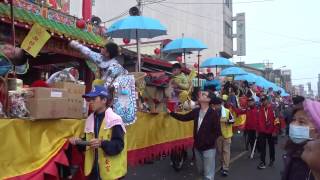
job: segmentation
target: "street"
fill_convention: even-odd
[[[282,147],[285,142],[285,138],[279,136],[279,143],[276,147],[276,161],[273,167],[268,167],[263,170],[258,170],[257,167],[259,161],[257,153],[254,160],[249,159],[249,153],[245,151],[244,147],[243,138],[240,134],[233,137],[231,159],[231,166],[230,173],[228,177],[224,177],[220,176],[219,172],[216,173],[215,180],[241,180],[245,178],[247,180],[275,180],[280,179],[280,171],[283,169],[281,155],[282,157],[283,151],[280,147]],[[170,158],[168,157],[163,160],[154,161],[153,164],[146,164],[142,166],[134,167],[129,167],[129,170],[125,180],[139,180],[143,179],[164,180],[176,180],[180,179],[189,180],[193,180],[197,179],[197,171],[195,165],[191,165],[191,161],[192,155],[190,151],[188,153],[188,159],[185,163],[183,168],[180,172],[176,172],[170,165]],[[217,161],[216,165],[216,169],[219,169],[219,164]],[[268,161],[268,155],[266,159]]]

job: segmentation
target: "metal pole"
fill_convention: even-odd
[[[11,18],[12,32],[12,44],[15,48],[15,31],[14,18],[13,5],[13,1],[15,0],[11,0],[10,3],[10,10]]]
[[[186,50],[184,48],[184,53],[183,51],[184,57],[184,65],[186,68]]]
[[[200,89],[200,51],[198,51],[198,86]]]
[[[216,72],[215,76],[217,76],[217,75],[218,69],[217,71],[218,66],[216,64]]]
[[[137,68],[138,72],[141,72],[141,60],[140,45],[140,41],[138,33],[138,30],[136,30],[136,39],[137,43],[136,41],[137,45],[137,58],[138,64]]]
[[[138,28],[136,31],[137,50],[138,66],[138,72],[141,72],[141,60],[140,45],[141,44],[140,39],[138,33]],[[142,1],[140,0],[136,1],[138,2],[138,6],[140,17],[142,14]]]

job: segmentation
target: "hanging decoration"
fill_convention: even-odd
[[[161,51],[159,48],[155,48],[157,49],[154,49],[154,53],[157,55],[158,55],[162,52]]]
[[[81,19],[80,19],[76,21],[76,24],[77,28],[82,29],[84,29],[86,25],[86,24],[85,20]]]
[[[195,62],[193,66],[195,67],[193,68],[198,68],[198,64],[196,63]]]
[[[130,43],[130,39],[124,38],[123,41],[124,44],[126,45]]]

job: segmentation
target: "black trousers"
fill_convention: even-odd
[[[256,131],[254,130],[246,130],[247,135],[248,139],[248,142],[249,144],[252,152],[254,145],[254,144],[256,137]]]
[[[272,134],[260,133],[259,132],[258,141],[259,142],[260,158],[261,162],[265,163],[266,153],[266,144],[268,141],[269,149],[270,161],[274,161],[275,159],[275,146],[274,137],[272,137]]]

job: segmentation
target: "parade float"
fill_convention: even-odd
[[[18,73],[18,68],[11,66],[1,80],[1,88],[2,118],[0,122],[0,134],[2,138],[0,165],[0,179],[39,179],[50,178],[57,179],[61,178],[61,167],[67,167],[71,165],[78,165],[76,179],[81,179],[81,170],[82,158],[75,148],[70,151],[70,146],[67,139],[73,136],[79,136],[83,132],[85,115],[87,115],[87,108],[81,94],[91,89],[92,82],[98,74],[97,67],[82,57],[79,53],[68,46],[70,40],[76,40],[82,44],[96,51],[101,50],[107,41],[105,34],[105,27],[96,26],[92,23],[73,17],[46,6],[32,3],[28,1],[15,0],[10,8],[10,1],[0,1],[0,40],[5,43],[12,42],[15,46],[23,48],[27,52],[24,72]],[[146,74],[131,72],[136,78],[136,84],[137,90],[140,94],[138,104],[137,119],[135,123],[127,126],[128,148],[128,165],[137,165],[172,152],[192,147],[193,141],[193,122],[183,123],[175,120],[166,113],[166,102],[164,96],[168,77],[167,73],[171,68],[171,64],[162,60],[142,56],[141,61],[142,68],[146,69]],[[127,62],[135,63],[135,56],[123,50],[124,66],[132,66]],[[50,76],[54,79],[54,86],[44,83]],[[51,76],[58,71],[59,76]],[[153,71],[154,66],[159,72]]]

